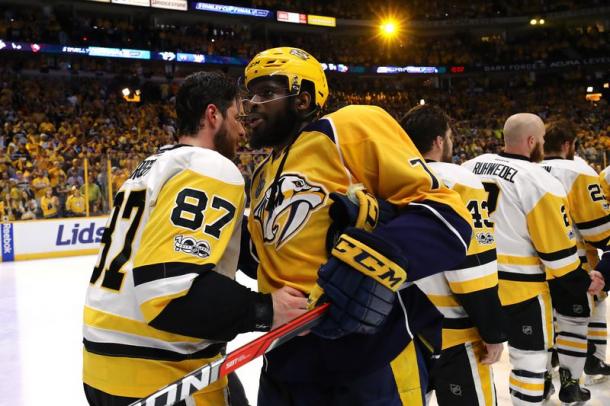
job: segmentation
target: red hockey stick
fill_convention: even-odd
[[[194,371],[148,396],[133,403],[128,406],[170,406],[189,397],[193,393],[200,390],[256,358],[281,345],[299,334],[312,328],[320,321],[321,317],[327,310],[329,303],[324,303],[289,322],[265,334],[219,359],[211,363],[206,364]]]

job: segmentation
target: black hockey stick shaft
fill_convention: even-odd
[[[323,314],[327,311],[329,303],[324,303],[289,322],[273,330],[246,344],[217,360],[202,366],[178,380],[164,387],[148,396],[133,403],[128,406],[169,406],[186,399],[191,395],[215,382],[242,366],[288,341],[294,337],[310,329],[318,324]]]

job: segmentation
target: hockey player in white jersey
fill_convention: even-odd
[[[178,144],[166,147],[142,161],[114,197],[114,206],[101,241],[101,250],[90,280],[84,312],[83,380],[87,399],[91,406],[114,406],[127,405],[157,390],[218,357],[225,343],[240,332],[265,331],[304,312],[307,304],[303,293],[288,287],[282,288],[269,295],[253,292],[233,281],[239,254],[241,225],[245,200],[244,179],[230,159],[234,156],[239,139],[245,132],[239,120],[240,112],[236,85],[219,73],[200,72],[186,78],[176,97]],[[236,404],[227,389],[227,379],[221,379],[193,395],[191,404],[213,406]]]
[[[463,165],[480,177],[488,193],[488,209],[494,225],[497,247],[499,287],[500,298],[509,320],[508,336],[509,356],[512,368],[509,385],[513,405],[540,405],[544,400],[544,379],[549,355],[548,350],[553,342],[553,330],[552,307],[549,285],[554,285],[553,290],[564,293],[556,301],[555,308],[572,310],[585,317],[590,312],[587,291],[599,292],[604,282],[597,278],[592,279],[582,268],[577,254],[574,231],[570,222],[566,195],[560,183],[535,162],[542,160],[545,129],[542,121],[537,115],[522,113],[509,117],[504,126],[505,151],[499,154],[485,154],[467,162]]]
[[[586,270],[596,269],[599,264],[596,247],[604,252],[610,250],[610,208],[599,182],[598,174],[583,159],[575,159],[576,132],[572,125],[564,119],[547,124],[545,140],[545,160],[540,164],[561,182],[567,194],[570,210],[570,215],[575,231],[579,256]],[[587,375],[610,375],[610,366],[605,364],[607,327],[606,320],[606,294],[593,297],[594,303],[590,320],[580,317],[563,317],[563,324],[557,325],[556,347],[560,359],[564,358],[563,365],[568,365],[571,379],[577,380],[584,370]],[[559,370],[562,380],[567,379],[566,371]],[[591,246],[595,249],[586,249]]]
[[[496,406],[496,395],[491,364],[499,360],[503,349],[503,342],[507,340],[505,317],[498,295],[498,284],[495,242],[493,232],[493,225],[489,219],[487,208],[487,194],[480,180],[468,170],[452,163],[452,130],[449,117],[438,107],[427,104],[412,108],[401,120],[401,125],[413,141],[428,165],[446,186],[456,191],[472,214],[474,229],[465,261],[454,269],[416,281],[418,286],[438,308],[444,316],[442,336],[442,353],[432,369],[429,390],[435,390],[439,406]]]

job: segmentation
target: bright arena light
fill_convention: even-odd
[[[587,88],[587,92],[589,93],[593,92],[593,88],[594,87],[590,86],[588,87]]]
[[[420,105],[424,105],[425,104],[425,100],[424,99],[420,99],[419,103]]]
[[[397,33],[399,28],[397,22],[392,19],[388,19],[388,20],[383,21],[380,26],[380,31],[383,36],[387,38],[391,38],[395,36]]]
[[[538,21],[535,19],[531,19],[530,22],[531,25],[537,25]]]
[[[541,25],[544,25],[545,24],[545,20],[543,19],[539,19],[538,23]]]
[[[128,88],[124,88],[123,90],[122,88],[122,93],[124,97],[128,97],[131,93],[131,90]]]

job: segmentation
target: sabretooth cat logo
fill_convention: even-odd
[[[271,206],[269,202],[272,192],[271,186],[266,189],[263,197],[253,210],[254,219],[259,223],[262,229],[263,239],[266,244],[275,244],[278,249],[302,228],[313,212],[320,208],[325,200],[328,193],[322,186],[309,183],[303,175],[291,173],[282,175],[277,182],[275,204]]]

